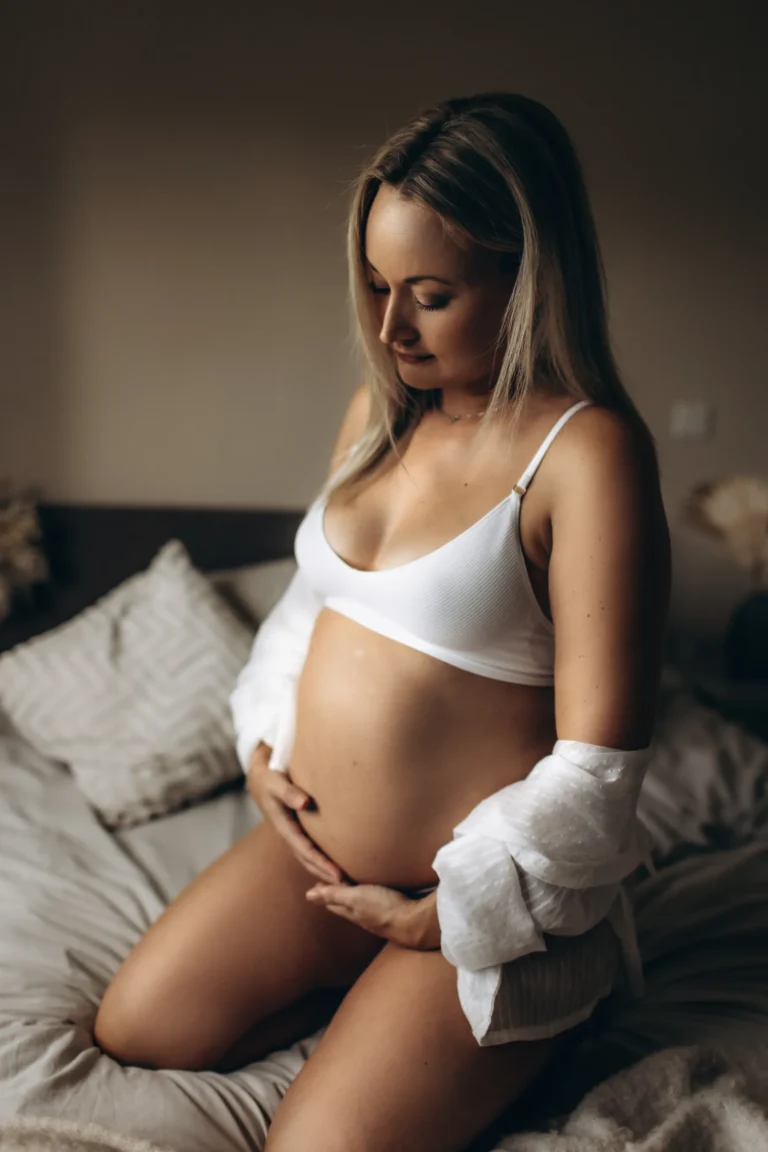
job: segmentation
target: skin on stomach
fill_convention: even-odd
[[[437,850],[452,838],[453,828],[481,799],[526,776],[535,763],[552,749],[555,739],[553,689],[510,684],[466,672],[384,637],[326,608],[319,614],[298,687],[295,745],[290,766],[291,779],[314,798],[316,808],[296,814],[306,832],[352,881],[401,888],[421,887],[438,881],[431,864]]]

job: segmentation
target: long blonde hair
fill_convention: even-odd
[[[365,259],[364,240],[368,215],[379,187],[384,183],[435,212],[456,242],[492,250],[517,274],[497,340],[501,362],[483,422],[510,411],[513,429],[528,398],[542,381],[557,384],[576,399],[588,399],[624,414],[646,428],[620,379],[607,334],[604,273],[594,221],[578,158],[564,126],[544,105],[518,94],[489,93],[444,101],[418,115],[383,144],[356,179],[348,217],[347,250],[353,326],[371,399],[368,425],[324,491],[352,486],[388,452],[437,400],[437,390],[414,390],[399,379],[390,352],[381,344]]]

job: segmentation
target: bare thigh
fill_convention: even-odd
[[[251,831],[196,878],[162,914],[128,956],[108,988],[98,1012],[94,1032],[99,1045],[122,1062],[153,1067],[210,1068],[217,1064],[239,1039],[261,1021],[318,990],[351,985],[383,945],[381,940],[305,899],[305,892],[316,881],[300,866],[271,825],[265,822]]]
[[[456,989],[456,971],[438,951],[410,951],[388,943],[350,989],[317,1046],[282,1100],[268,1135],[265,1152],[295,1152],[309,1147],[318,1152],[465,1152],[516,1102],[570,1038],[568,1033],[550,1040],[479,1047],[461,1010]]]

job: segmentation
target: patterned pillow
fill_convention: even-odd
[[[172,540],[161,549],[147,570],[124,582],[73,620],[0,656],[0,705],[20,734],[43,754],[68,764],[85,795],[108,827],[127,826],[174,810],[240,776],[227,697],[249,654],[255,631],[235,615],[204,575],[194,568],[181,542]]]

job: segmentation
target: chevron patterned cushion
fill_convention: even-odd
[[[240,775],[227,696],[248,657],[254,630],[237,618],[207,578],[194,568],[181,542],[172,539],[161,549],[147,570],[124,582],[71,621],[0,656],[0,706],[19,733],[44,754],[66,763],[107,826],[128,826],[177,809]]]

